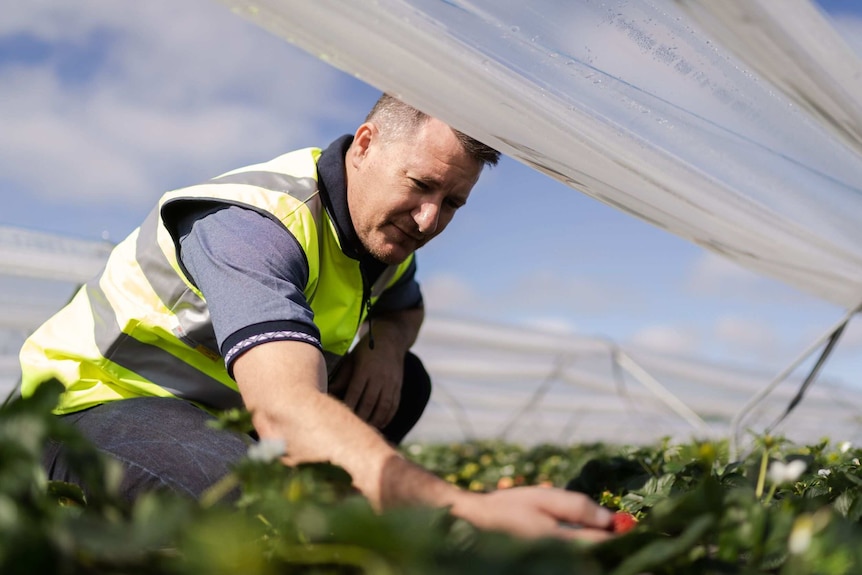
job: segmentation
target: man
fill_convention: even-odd
[[[452,512],[482,527],[528,536],[553,535],[602,539],[610,526],[610,514],[582,495],[554,489],[526,488],[481,495],[462,491],[404,459],[394,448],[418,420],[430,396],[430,381],[420,361],[409,352],[423,320],[422,300],[415,278],[414,252],[443,230],[466,201],[485,164],[496,164],[500,153],[385,94],[353,136],[342,137],[323,151],[311,148],[287,154],[270,162],[230,172],[209,182],[167,193],[141,227],[115,248],[102,274],[83,287],[69,304],[32,335],[21,350],[24,395],[45,381],[58,380],[66,387],[56,411],[125,467],[123,490],[130,499],[145,490],[167,488],[197,497],[245,454],[245,443],[235,436],[207,428],[208,412],[242,404],[250,410],[258,437],[284,443],[286,463],[328,460],[350,472],[356,487],[379,509],[403,505],[451,506]],[[51,478],[75,481],[59,444],[49,445],[44,463]],[[354,346],[360,325],[365,329]]]

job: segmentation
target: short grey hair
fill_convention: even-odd
[[[430,116],[388,94],[383,94],[377,101],[364,121],[376,123],[383,137],[390,141],[395,140],[413,133],[430,118]],[[500,152],[457,130],[452,129],[467,154],[484,165],[494,166],[499,162]]]

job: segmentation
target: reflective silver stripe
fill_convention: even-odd
[[[225,175],[209,181],[210,184],[237,184],[255,186],[270,191],[287,194],[305,204],[311,209],[315,220],[319,221],[321,210],[321,202],[308,202],[318,193],[318,184],[314,178],[306,177],[300,178],[280,173],[264,171],[248,171]]]
[[[386,268],[372,286],[371,291],[371,297],[379,297],[385,290],[388,284],[397,273],[398,267],[393,265]]]
[[[163,388],[178,397],[202,403],[220,409],[243,406],[240,394],[219,381],[212,378],[159,347],[141,342],[122,332],[115,313],[102,289],[98,286],[98,278],[86,283],[86,293],[93,312],[95,342],[102,356],[122,367],[133,372]]]
[[[157,241],[157,234],[160,223],[158,206],[147,218],[141,226],[136,245],[136,258],[144,274],[154,291],[165,306],[175,314],[179,325],[174,334],[192,348],[202,346],[217,355],[221,355],[206,302],[182,282],[166,258]],[[312,178],[299,178],[279,173],[259,171],[250,171],[223,176],[208,183],[251,185],[279,193],[285,193],[306,204],[311,210],[316,220],[321,212],[322,206],[319,200],[310,202],[317,192],[317,182]],[[203,194],[194,198],[205,199],[207,195]]]
[[[212,179],[207,183],[224,184],[236,184],[249,185],[276,192],[285,193],[303,202],[311,198],[317,191],[317,181],[309,177],[300,178],[286,174],[266,171],[243,171],[222,176]]]
[[[87,293],[94,316],[96,344],[101,354],[111,361],[139,375],[179,397],[203,403],[216,408],[241,407],[242,401],[239,393],[157,346],[144,343],[122,332],[114,310],[96,281],[87,284]],[[144,276],[158,298],[176,317],[179,326],[173,331],[176,337],[191,348],[215,357],[221,356],[206,302],[184,283],[163,252],[158,242],[158,232],[161,224],[158,206],[148,216],[139,229],[135,247],[135,258]],[[312,178],[299,178],[271,172],[243,172],[214,179],[210,184],[246,184],[289,195],[306,204],[317,219],[322,212],[322,202],[316,197],[318,183]],[[205,194],[189,196],[206,200]]]
[[[179,278],[160,248],[157,239],[157,233],[160,223],[158,205],[147,217],[140,227],[135,248],[135,257],[147,280],[161,301],[169,308],[180,296],[187,287]]]
[[[158,207],[146,219],[140,228],[136,243],[136,259],[148,282],[162,303],[176,315],[179,327],[173,331],[177,337],[192,348],[201,346],[216,356],[221,356],[206,303],[180,279],[160,248],[157,239],[157,233],[159,224]]]
[[[300,178],[286,174],[266,171],[244,171],[225,175],[212,179],[207,183],[224,184],[240,184],[253,186],[276,192],[285,193],[303,202],[311,198],[317,191],[317,182],[314,178],[306,177]]]

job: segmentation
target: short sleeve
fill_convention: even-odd
[[[303,340],[320,348],[320,333],[313,321],[313,313],[304,295],[304,288],[308,280],[308,263],[304,252],[295,238],[280,222],[255,209],[232,205],[210,206],[190,211],[177,219],[177,235],[180,247],[180,258],[191,279],[206,299],[218,344],[230,373],[232,363],[241,353],[258,344],[280,339]]]

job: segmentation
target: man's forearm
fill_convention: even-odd
[[[355,415],[343,404],[325,393],[326,373],[322,356],[318,349],[303,342],[281,341],[262,344],[247,351],[234,363],[234,374],[260,437],[285,440],[288,463],[326,461],[341,466],[352,476],[354,484],[377,509],[405,506],[451,507],[453,514],[466,519],[481,528],[504,531],[527,537],[555,536],[600,539],[607,538],[612,516],[585,496],[556,489],[526,488],[499,491],[486,495],[459,489],[405,459],[374,430]],[[574,530],[561,526],[561,522],[584,526]]]
[[[327,461],[342,467],[352,476],[355,486],[378,508],[415,504],[434,506],[452,505],[464,493],[405,459],[372,428],[366,424],[339,401],[321,392],[326,376],[322,356],[316,348],[301,342],[286,341],[269,343],[254,347],[236,361],[234,372],[247,407],[252,413],[254,424],[261,438],[276,438],[285,440],[288,462]]]

